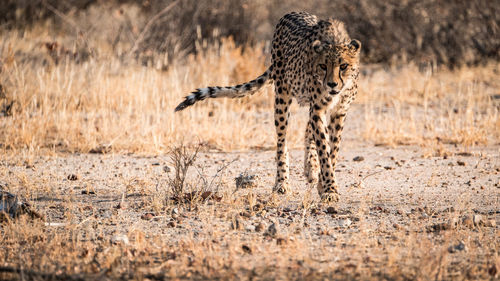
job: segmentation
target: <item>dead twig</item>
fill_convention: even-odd
[[[145,26],[135,41],[133,45],[133,46],[128,53],[128,56],[131,56],[137,49],[139,45],[143,40],[146,33],[151,27],[154,22],[159,18],[166,13],[176,5],[180,2],[177,0],[167,6],[161,11],[151,18]]]
[[[83,36],[83,32],[77,24],[69,18],[63,13],[55,8],[55,7],[48,3],[44,0],[41,1],[41,2],[47,9],[51,11],[58,16],[64,21],[70,25],[76,30],[78,34],[82,34]]]

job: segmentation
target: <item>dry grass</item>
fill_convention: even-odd
[[[88,152],[99,147],[111,147],[113,152],[164,153],[175,144],[205,142],[211,147],[226,150],[256,148],[273,148],[274,142],[271,86],[253,97],[237,100],[221,100],[206,102],[179,114],[174,114],[173,110],[182,97],[197,87],[209,85],[229,85],[252,79],[266,68],[265,55],[260,47],[243,49],[235,46],[232,40],[224,40],[222,45],[209,47],[198,55],[188,57],[187,61],[168,64],[164,71],[125,62],[106,52],[106,45],[101,43],[98,54],[81,63],[58,57],[61,61],[57,65],[44,44],[53,40],[43,29],[24,33],[8,32],[3,35],[1,84],[5,92],[0,98],[0,108],[5,116],[0,118],[0,149],[26,149],[34,151],[46,148],[57,151]],[[436,148],[442,143],[452,143],[467,146],[481,145],[498,142],[500,134],[498,117],[499,101],[498,63],[452,71],[431,69],[420,70],[413,66],[385,69],[375,66],[365,66],[366,72],[361,79],[360,93],[353,108],[362,110],[364,120],[359,120],[359,115],[353,115],[357,133],[368,140],[386,144],[415,144]],[[290,134],[291,147],[302,147],[304,126],[307,116],[306,111],[295,106]],[[64,47],[65,37],[54,40]],[[68,50],[80,50],[77,46],[65,45]],[[156,58],[160,64],[163,58]]]
[[[500,84],[495,77],[499,75],[498,64],[491,64],[486,66],[465,68],[453,71],[427,69],[419,72],[415,66],[406,66],[400,69],[392,69],[388,71],[376,70],[362,80],[362,92],[358,101],[363,107],[365,115],[365,125],[363,129],[363,136],[378,143],[394,145],[405,144],[416,144],[428,147],[438,148],[443,144],[454,144],[470,147],[498,143],[500,136],[499,110],[500,106],[499,95]]]

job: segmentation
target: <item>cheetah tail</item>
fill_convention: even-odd
[[[176,112],[184,109],[194,104],[199,101],[203,100],[207,98],[217,98],[224,97],[235,98],[239,98],[254,94],[269,82],[270,82],[270,74],[272,69],[270,67],[261,75],[255,79],[245,83],[227,87],[221,87],[217,86],[213,87],[200,88],[193,92],[189,95],[185,97],[185,100],[178,105],[175,109]]]

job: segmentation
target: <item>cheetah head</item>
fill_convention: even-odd
[[[313,42],[312,47],[316,58],[313,60],[312,71],[314,80],[320,85],[322,94],[336,95],[349,88],[358,72],[359,56],[361,48],[361,42],[355,39],[346,44],[334,44],[317,40]]]

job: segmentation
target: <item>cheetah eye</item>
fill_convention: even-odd
[[[319,67],[323,70],[327,70],[327,66],[324,64],[320,64]]]
[[[341,63],[340,68],[341,70],[345,70],[348,66],[348,64],[346,63],[342,64]]]

